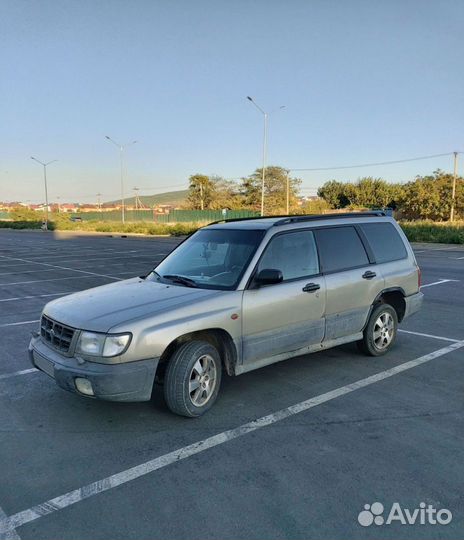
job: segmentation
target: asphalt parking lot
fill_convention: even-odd
[[[129,238],[98,236],[56,237],[55,233],[0,231],[0,539],[173,539],[212,538],[231,539],[458,538],[464,530],[464,419],[464,248],[457,246],[416,245],[426,300],[422,311],[402,325],[397,344],[388,356],[375,359],[360,355],[353,344],[284,362],[233,378],[225,378],[217,404],[205,417],[192,420],[175,416],[167,410],[160,395],[151,403],[123,404],[94,401],[61,391],[47,376],[32,369],[26,356],[31,331],[37,328],[41,309],[48,301],[73,292],[145,273],[179,242],[172,238]],[[396,502],[408,509],[418,508],[421,502],[452,512],[451,523],[402,525],[399,521],[362,527],[357,514],[376,501],[387,510]]]

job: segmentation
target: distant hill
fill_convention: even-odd
[[[156,204],[164,204],[168,205],[179,206],[183,204],[186,200],[188,194],[188,190],[179,190],[170,192],[160,193],[155,195],[143,196],[139,196],[140,201],[142,202],[145,207],[152,208]],[[135,205],[135,197],[125,198],[125,204],[128,206]],[[121,200],[109,201],[116,204]]]

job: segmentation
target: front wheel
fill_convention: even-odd
[[[165,400],[170,410],[177,414],[188,417],[198,417],[205,413],[216,401],[219,391],[222,373],[221,359],[219,353],[215,347],[206,341],[191,341],[182,345],[175,351],[168,364],[164,381],[164,392]]]
[[[371,356],[380,356],[386,354],[391,348],[396,340],[398,323],[398,318],[395,310],[390,304],[380,304],[373,309],[367,325],[363,333],[363,339],[358,342],[358,346],[361,351]]]

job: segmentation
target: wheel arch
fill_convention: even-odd
[[[398,322],[401,322],[404,317],[406,309],[405,292],[401,287],[392,287],[383,290],[378,294],[373,303],[371,310],[375,307],[381,303],[386,303],[391,305],[395,309],[398,318]]]
[[[237,363],[238,355],[236,346],[230,334],[225,330],[221,328],[211,328],[190,332],[182,335],[171,341],[162,354],[159,363],[157,371],[157,376],[162,376],[169,360],[172,355],[177,348],[184,343],[194,340],[201,340],[211,343],[219,352],[225,369],[228,375],[235,375],[235,367]]]

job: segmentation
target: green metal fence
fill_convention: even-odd
[[[167,214],[159,214],[154,216],[154,221],[162,223],[187,222],[208,222],[217,221],[223,219],[234,219],[258,216],[259,214],[256,212],[245,210],[228,210],[224,212],[220,210],[174,210]]]
[[[70,217],[79,217],[84,221],[122,221],[121,210],[115,210],[115,211],[103,212],[84,212],[69,214]],[[153,222],[153,210],[145,210],[129,211],[125,210],[125,221],[130,222]]]
[[[148,222],[167,223],[190,222],[210,222],[224,219],[234,219],[259,216],[259,213],[246,210],[228,210],[224,213],[220,210],[216,211],[210,210],[176,210],[172,211],[168,214],[154,214],[152,210],[140,210],[136,211],[125,211],[125,222]],[[79,217],[84,221],[96,220],[101,221],[121,221],[121,211],[112,211],[108,212],[86,212],[70,214],[70,217]]]

